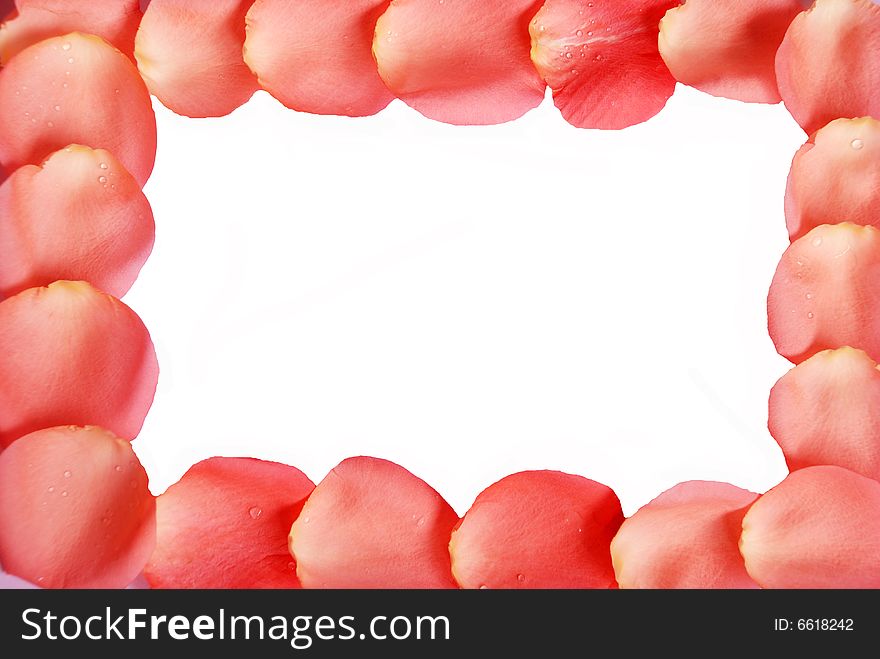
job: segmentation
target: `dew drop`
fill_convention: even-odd
[[[851,147],[855,150],[861,150],[864,146],[864,141],[860,139],[854,139],[851,143]]]
[[[296,568],[296,566],[295,562],[291,561],[287,564],[288,569],[293,570],[297,569]]]
[[[47,127],[52,128],[54,127],[54,123],[52,121],[48,121],[47,123]]]
[[[576,32],[576,36],[578,37],[582,37],[583,35],[583,31],[581,30],[577,30]]]
[[[68,58],[67,62],[70,64],[73,64],[75,62],[74,58],[70,57],[72,58]]]
[[[523,574],[517,574],[517,581],[521,583],[525,581],[525,575]]]
[[[55,487],[54,486],[50,486],[49,488],[48,486],[48,492],[51,493],[55,491]]]
[[[98,181],[103,184],[106,184],[108,180],[107,177],[102,175],[103,176],[98,177]]]
[[[71,478],[72,474],[73,473],[69,470],[65,470],[62,475],[66,478]]]
[[[255,506],[250,508],[248,512],[251,518],[256,520],[261,516],[263,511],[260,507]]]
[[[122,472],[123,470],[122,466],[118,465],[115,466],[115,471],[118,472]]]
[[[808,300],[814,299],[813,298],[813,294],[808,292],[808,293],[805,294],[805,298]]]
[[[62,50],[67,51],[69,51],[71,48],[71,44],[69,43],[64,43],[62,46]]]
[[[65,490],[66,491],[62,491],[61,494],[62,497],[66,497],[68,496],[68,492]]]
[[[59,105],[55,105],[53,109],[57,112],[60,112],[61,110],[61,106]],[[68,83],[65,83],[65,87],[66,85]]]
[[[480,585],[479,589],[484,590],[484,589],[488,589],[488,586],[484,585]]]
[[[593,36],[593,32],[592,31],[588,31],[587,34],[587,36]]]
[[[812,244],[814,247],[818,247],[822,245],[823,240],[821,237],[817,237],[813,239]]]

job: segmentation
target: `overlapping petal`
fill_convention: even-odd
[[[191,117],[214,117],[228,114],[248,100],[258,88],[256,79],[244,62],[242,52],[245,36],[245,16],[254,0],[152,0],[145,12],[137,34],[135,52],[138,67],[149,89],[166,107],[179,114]],[[288,42],[276,44],[280,51],[287,48]]]
[[[495,124],[513,120],[539,105],[544,97],[545,85],[531,63],[529,56],[528,23],[542,5],[539,0],[393,0],[388,9],[380,18],[376,26],[373,50],[381,77],[393,93],[425,116],[445,123],[465,125]]]
[[[27,165],[17,170],[0,188],[0,293],[0,299],[32,287],[49,284],[57,280],[85,280],[119,298],[127,292],[150,253],[154,242],[154,222],[150,206],[138,183],[110,152],[72,145],[51,155],[42,166]]]
[[[156,151],[156,124],[148,91],[135,66],[127,57],[98,37],[76,33],[42,41],[22,51],[0,73],[0,167],[9,173],[25,164],[39,164],[52,153],[71,144],[79,144],[109,150],[142,186],[148,179],[153,167]]]
[[[299,588],[295,564],[288,550],[288,536],[292,525],[314,485],[301,471],[290,466],[248,458],[231,458],[215,457],[197,464],[157,499],[157,546],[144,573],[153,588]]]
[[[122,588],[132,581],[142,570],[155,544],[155,501],[148,488],[147,476],[129,443],[100,428],[65,426],[38,431],[20,439],[0,454],[0,560],[5,570],[34,584],[48,588]]]
[[[294,557],[299,578],[304,588],[456,588],[451,575],[448,548],[450,534],[459,518],[440,495],[423,481],[396,464],[376,458],[354,457],[342,462],[315,488],[290,531],[290,550]]]
[[[530,23],[531,58],[540,74],[553,91],[554,102],[568,122],[580,128],[620,129],[645,121],[657,114],[673,94],[675,81],[661,57],[658,48],[658,25],[666,10],[678,4],[678,0],[548,0]]]
[[[495,483],[480,494],[453,534],[450,544],[453,575],[463,588],[608,588],[616,586],[609,547],[623,520],[620,504],[614,492],[606,486],[582,477],[553,471],[531,471],[514,474]]]
[[[393,96],[379,76],[371,49],[377,20],[388,6],[390,0],[301,0],[297,2],[282,0],[257,0],[247,14],[247,39],[245,45],[245,59],[260,81],[261,86],[286,106],[295,110],[320,114],[363,116],[375,114],[388,105]]]
[[[126,439],[133,439],[140,430],[155,393],[158,376],[156,355],[148,332],[136,314],[120,301],[82,282],[60,281],[43,288],[28,289],[0,303],[0,412],[0,446],[7,446],[22,436],[40,429],[62,425],[98,425]]]

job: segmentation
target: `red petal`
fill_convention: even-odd
[[[795,240],[817,226],[845,221],[866,225],[880,224],[880,122],[872,118],[835,120],[817,132],[795,155],[788,181],[785,204],[787,224],[791,238]]]
[[[776,104],[781,100],[776,81],[775,62],[776,53],[792,20],[804,9],[805,0],[689,0],[684,4],[670,10],[660,23],[659,50],[671,73],[678,81],[714,95],[749,102]]]
[[[100,428],[59,427],[36,432],[24,437],[0,454],[0,561],[8,572],[46,588],[123,588],[140,573],[155,545],[155,501],[148,488],[148,479],[129,443]]]
[[[154,223],[150,206],[138,183],[109,152],[74,145],[51,155],[42,167],[27,165],[18,170],[0,188],[0,252],[5,256],[0,262],[0,299],[26,289],[64,279],[86,280],[119,298],[127,292],[150,253],[154,239]]]
[[[20,51],[47,38],[59,36],[76,31],[92,34],[101,37],[130,57],[133,53],[135,36],[141,17],[139,0],[17,0],[18,15],[0,28],[0,64],[5,65]],[[0,10],[0,21],[5,17]]]
[[[153,588],[299,588],[295,565],[286,545],[290,528],[315,485],[295,467],[247,458],[223,458],[217,457],[195,464],[181,479],[157,499],[157,546],[144,573]]]
[[[771,391],[769,405],[769,430],[782,449],[791,470],[817,465],[838,465],[880,481],[880,372],[875,362],[864,352],[848,348],[820,352],[797,366],[779,380]]]
[[[453,574],[463,588],[607,588],[616,586],[609,547],[623,520],[619,500],[610,488],[582,477],[551,471],[531,471],[514,474],[495,483],[480,494],[453,534],[450,546]]]
[[[880,7],[869,0],[817,0],[812,8],[795,17],[777,54],[776,69],[780,93],[789,111],[807,133],[813,133],[834,119],[867,116],[880,117]]]
[[[619,129],[645,121],[657,114],[673,94],[675,82],[658,52],[658,24],[667,9],[678,4],[678,0],[618,0],[614,3],[590,2],[583,0],[547,0],[530,25],[532,45],[531,58],[543,78],[553,91],[555,104],[569,123],[582,128]]]
[[[758,500],[745,516],[740,546],[749,574],[765,588],[880,588],[880,483],[837,466],[817,466],[796,471]]]
[[[117,299],[102,293],[83,282],[57,282],[46,288],[29,289],[0,303],[0,412],[0,446],[7,446],[18,438],[33,431],[64,424],[99,425],[128,440],[137,436],[153,398],[158,378],[158,366],[150,336],[138,316]]]
[[[70,144],[80,144],[112,152],[142,186],[148,178],[153,166],[156,150],[156,125],[149,94],[134,64],[121,53],[99,38],[73,32],[63,37],[48,39],[28,48],[12,60],[0,74],[0,164],[9,171],[26,164],[39,164],[50,154]]]
[[[136,55],[138,67],[150,90],[166,107],[179,114],[192,117],[214,117],[228,114],[248,100],[258,88],[257,81],[243,60],[242,52],[245,36],[245,16],[253,0],[213,0],[209,2],[194,2],[190,0],[151,0],[141,22],[136,41]]]
[[[290,109],[318,114],[335,114],[351,116],[373,115],[388,105],[393,96],[379,77],[371,50],[376,21],[388,5],[388,0],[300,0],[294,3],[283,0],[257,0],[247,15],[247,39],[245,45],[245,60],[258,77],[262,87]]]
[[[625,521],[610,546],[617,580],[621,588],[758,588],[757,584],[748,576],[738,546],[743,516],[758,495],[726,483],[692,481],[677,485],[656,498]]]
[[[778,352],[795,364],[822,350],[844,346],[860,348],[872,355],[880,355],[880,229],[845,223],[817,227],[791,245],[784,254],[772,282],[768,299],[769,330]]]
[[[305,588],[456,588],[450,570],[449,537],[459,518],[441,496],[423,481],[396,464],[376,458],[357,457],[344,460],[315,488],[290,532],[290,550],[296,560],[298,577]]]
[[[544,95],[545,85],[529,60],[528,24],[541,5],[540,0],[492,0],[488,1],[448,0],[440,4],[435,0],[395,0],[377,22],[373,49],[381,77],[396,96],[427,117],[450,124],[471,125],[496,124],[516,119],[540,104]]]

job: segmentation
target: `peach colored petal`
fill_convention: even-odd
[[[880,229],[844,223],[819,226],[792,244],[783,255],[772,282],[768,298],[769,331],[778,353],[797,364],[822,350],[848,346],[862,349],[872,356],[880,355]]]
[[[150,176],[156,154],[156,125],[149,94],[134,64],[120,52],[99,38],[78,33],[43,41],[24,50],[0,72],[0,164],[9,172],[25,164],[39,164],[52,153],[70,144],[80,144],[111,151],[142,186]]]
[[[548,0],[530,23],[531,58],[539,73],[553,91],[554,102],[568,122],[580,128],[621,129],[647,120],[659,113],[673,93],[675,81],[660,56],[657,45],[659,21],[670,7],[678,4],[678,0],[617,0],[613,2],[589,2],[585,0]]]
[[[541,103],[546,87],[529,59],[528,23],[541,6],[540,0],[432,0],[392,0],[388,10],[380,17],[376,26],[373,50],[381,77],[396,96],[427,117],[446,123],[464,125],[498,124],[518,118]]]
[[[141,572],[155,544],[155,500],[149,491],[147,476],[129,443],[100,428],[70,426],[42,430],[23,437],[0,455],[0,561],[8,572],[45,588],[123,588]]]
[[[154,223],[150,206],[138,183],[109,152],[73,145],[51,155],[42,166],[25,165],[0,187],[0,251],[4,256],[0,263],[0,299],[26,289],[64,279],[85,280],[117,297],[124,295],[130,288],[151,251],[154,239]]]
[[[795,470],[816,465],[838,465],[880,481],[880,372],[875,362],[862,351],[846,347],[820,352],[797,366],[780,379],[772,389],[769,402],[769,430],[782,449],[790,469]]]
[[[137,34],[135,52],[138,67],[149,89],[166,107],[179,114],[191,117],[213,117],[226,115],[246,102],[258,88],[256,79],[244,62],[242,52],[245,36],[245,15],[254,0],[152,0],[145,12]]]
[[[138,0],[17,0],[18,14],[0,27],[0,65],[5,65],[17,54],[24,49],[45,39],[77,31],[96,35],[106,40],[128,56],[133,55],[135,34],[142,16]],[[0,21],[5,17],[0,11]]]
[[[449,536],[459,518],[441,496],[423,481],[396,464],[376,458],[354,457],[342,462],[316,487],[290,531],[290,551],[296,559],[298,577],[305,588],[456,588],[451,575],[448,550]]]
[[[215,457],[197,464],[157,499],[157,546],[145,570],[147,580],[153,588],[299,588],[295,565],[287,547],[288,534],[314,484],[295,467],[248,458],[229,458]]]
[[[788,180],[785,202],[786,222],[793,241],[821,224],[833,224],[845,221],[865,225],[877,225],[880,221],[880,122],[872,118],[835,120],[817,132],[795,155]]]
[[[712,95],[749,102],[775,104],[781,100],[777,85],[775,67],[776,53],[792,21],[812,0],[689,0],[669,11],[660,23],[659,50],[675,79]]]
[[[798,123],[809,134],[836,119],[869,116],[880,117],[880,6],[870,0],[817,0],[812,8],[794,19],[777,54],[776,67],[779,90],[787,108]]]
[[[743,516],[758,495],[726,483],[691,481],[676,485],[646,505],[625,521],[611,544],[612,559],[620,588],[698,588],[758,588],[757,584],[747,574],[738,546]]]
[[[86,283],[61,281],[44,288],[29,289],[0,303],[0,420],[0,446],[7,446],[21,436],[40,429],[66,424],[99,425],[126,439],[134,438],[140,430],[155,393],[158,375],[157,360],[149,334],[137,315],[117,299],[98,291]]]
[[[553,471],[528,471],[505,477],[481,493],[454,532],[450,544],[454,577],[463,588],[611,588],[616,586],[609,547],[623,520],[620,503],[611,488],[585,478]]]
[[[247,39],[245,43],[245,60],[259,78],[261,86],[286,106],[295,110],[319,114],[333,114],[351,116],[373,115],[388,105],[393,96],[379,77],[371,50],[376,21],[388,5],[390,0],[300,0],[294,3],[283,0],[257,0],[247,14]]]
[[[780,484],[758,499],[745,516],[740,547],[749,574],[765,588],[880,588],[880,483],[837,466],[815,466],[793,472]]]

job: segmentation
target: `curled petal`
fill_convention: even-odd
[[[296,468],[276,463],[247,458],[227,458],[215,457],[197,464],[157,499],[157,546],[144,573],[153,588],[299,588],[295,567],[287,546],[288,534],[314,484]]]
[[[807,133],[811,134],[835,119],[868,116],[880,117],[880,6],[871,0],[817,0],[812,7],[794,19],[777,53],[776,70],[780,93],[787,108],[797,122]]]
[[[625,521],[611,544],[611,551],[617,580],[621,588],[758,588],[746,571],[738,546],[743,516],[758,495],[726,483],[692,481],[677,485],[650,502]]]
[[[25,164],[39,164],[53,152],[73,143],[111,151],[142,186],[148,179],[154,163],[156,148],[156,124],[148,91],[134,64],[120,52],[98,37],[76,33],[49,39],[26,48],[0,72],[0,165],[9,172]]]
[[[135,35],[142,16],[138,0],[17,0],[17,14],[0,27],[0,65],[5,65],[22,50],[45,39],[77,31],[99,36],[130,57],[133,53]],[[3,12],[0,8],[0,20],[4,20]]]
[[[39,429],[66,424],[99,425],[126,439],[134,438],[140,430],[155,393],[158,375],[158,364],[149,334],[137,315],[117,299],[100,292],[83,282],[60,281],[45,288],[28,289],[0,303],[0,425],[0,446],[7,446],[19,437]]]
[[[776,53],[792,20],[809,4],[809,0],[688,0],[683,4],[670,10],[660,23],[659,49],[663,58],[676,80],[710,94],[747,102],[776,104],[781,100],[776,81],[775,62]]]
[[[148,488],[147,476],[129,443],[100,428],[75,426],[46,429],[27,435],[0,454],[0,561],[6,571],[45,588],[123,588],[140,573],[155,545],[155,501]]]
[[[299,578],[304,588],[456,588],[451,575],[448,548],[450,534],[459,518],[441,496],[423,481],[396,464],[376,458],[357,457],[344,460],[315,488],[290,531],[290,551],[295,558]]]
[[[862,349],[872,356],[880,355],[880,229],[844,223],[819,226],[792,244],[783,255],[772,282],[768,298],[769,331],[778,353],[797,364],[822,350],[846,346]]]
[[[880,481],[880,372],[876,363],[863,351],[846,347],[820,352],[797,366],[780,379],[772,389],[769,402],[769,430],[783,450],[787,464],[792,471],[815,465],[838,465]]]
[[[228,114],[248,100],[258,88],[257,81],[243,60],[242,52],[245,36],[245,16],[253,0],[151,0],[145,12],[137,34],[135,52],[138,67],[149,89],[166,107],[179,114],[191,117],[214,117]]]
[[[758,499],[744,518],[740,548],[749,574],[764,588],[880,588],[880,483],[837,466],[815,466],[793,472],[780,484]]]
[[[245,59],[258,78],[261,86],[286,106],[295,110],[319,114],[333,114],[351,116],[365,116],[375,114],[386,106],[394,98],[378,74],[371,50],[376,21],[388,5],[390,0],[300,0],[294,3],[283,0],[257,0],[247,14],[247,39],[245,45]],[[287,46],[295,42],[296,48]]]
[[[858,224],[876,226],[880,221],[880,121],[872,118],[835,120],[817,132],[795,155],[788,180],[785,202],[786,221],[791,239],[795,240],[819,225],[846,221]]]
[[[616,586],[609,547],[623,520],[619,499],[610,488],[582,477],[551,471],[532,471],[513,474],[495,483],[480,494],[453,534],[450,546],[453,575],[463,588],[608,588]]]
[[[376,25],[373,50],[381,77],[396,96],[427,117],[446,123],[464,125],[496,124],[516,119],[540,104],[544,96],[545,85],[529,60],[528,23],[541,6],[541,0],[457,0],[439,3],[435,0],[393,0]]]
[[[16,171],[0,188],[0,252],[5,256],[0,262],[0,299],[35,286],[46,285],[57,280],[85,280],[119,298],[127,292],[150,253],[154,239],[154,223],[150,206],[138,183],[110,152],[72,145],[51,155],[42,166],[26,165]]]
[[[668,8],[678,4],[678,0],[617,0],[613,2],[588,2],[584,0],[548,0],[530,23],[531,58],[540,74],[553,91],[554,102],[568,122],[580,128],[619,129],[646,121],[658,113],[673,94],[675,81],[657,51],[658,23]]]

